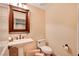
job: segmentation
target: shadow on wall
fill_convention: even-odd
[[[70,46],[67,52],[72,55],[73,55],[72,48],[71,50]]]

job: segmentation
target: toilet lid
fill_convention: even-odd
[[[50,47],[46,46],[41,46],[43,47],[40,47],[43,52],[47,54],[51,54],[52,53],[52,49]]]

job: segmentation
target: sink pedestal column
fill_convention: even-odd
[[[24,52],[23,47],[19,47],[18,50],[18,55],[20,56],[24,56]]]
[[[23,49],[25,45],[30,43],[34,41],[30,38],[28,39],[22,39],[13,41],[8,43],[8,46],[13,46],[18,48],[18,55],[20,56],[24,56],[24,49]]]

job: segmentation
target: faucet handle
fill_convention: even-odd
[[[22,36],[22,39],[24,39],[24,36]]]
[[[18,37],[15,37],[16,40],[18,40]]]

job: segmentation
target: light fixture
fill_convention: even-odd
[[[29,9],[27,3],[10,3],[11,5],[19,7],[26,9]]]

